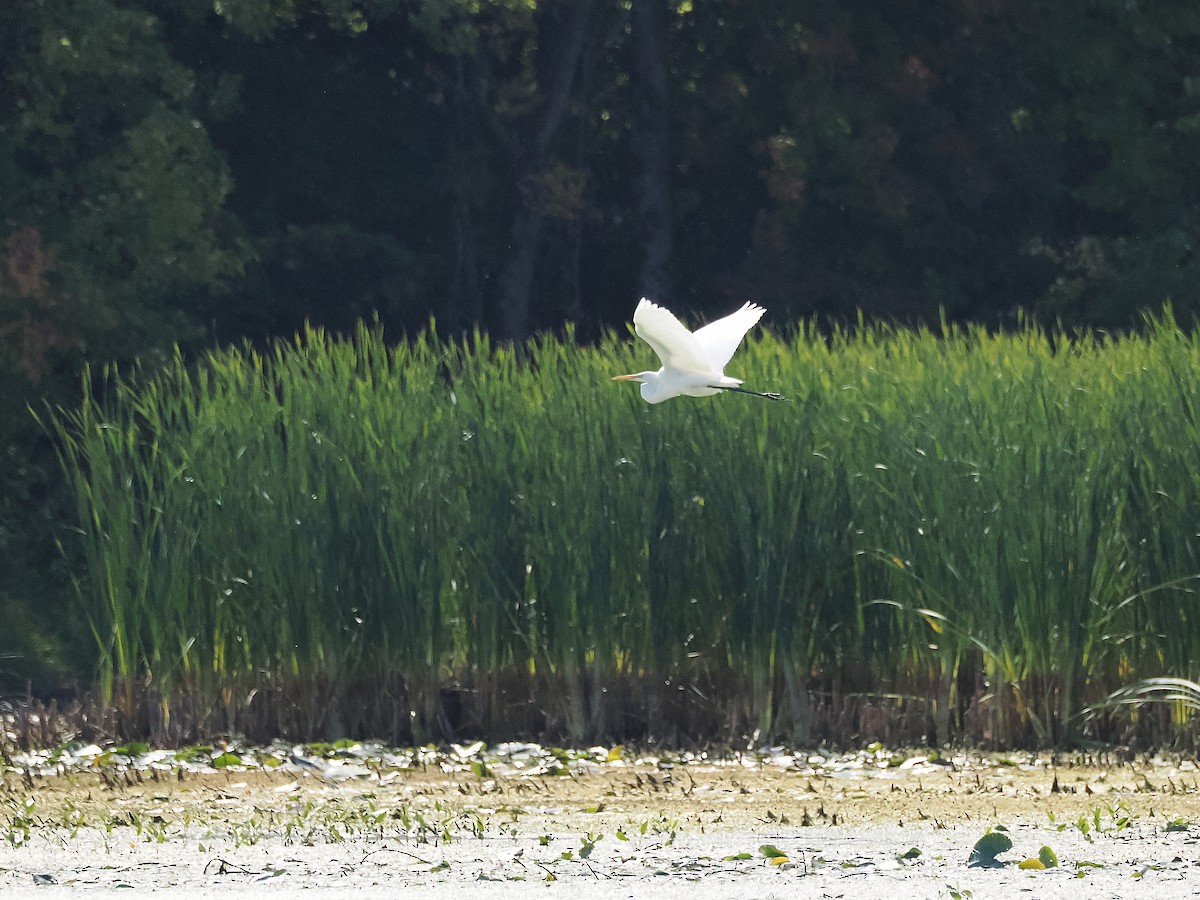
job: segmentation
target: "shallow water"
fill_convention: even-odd
[[[717,758],[699,754],[637,756],[612,747],[570,752],[526,744],[398,751],[372,746],[240,748],[119,754],[93,746],[15,757],[0,790],[0,890],[129,895],[129,889],[200,898],[235,889],[250,896],[354,890],[356,896],[447,897],[486,890],[489,897],[527,896],[533,888],[575,897],[635,897],[898,896],[984,898],[1031,890],[1035,896],[1190,897],[1199,887],[1200,790],[1194,763],[1160,758],[1106,766],[1084,757],[962,755],[942,758],[877,750],[841,755],[792,753],[777,749]],[[990,867],[969,866],[972,847],[989,828],[1005,827],[1014,845]],[[1038,872],[1017,865],[1050,846],[1061,864]],[[771,845],[787,859],[769,859],[762,846]]]

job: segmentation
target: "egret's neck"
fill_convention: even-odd
[[[668,398],[662,396],[661,370],[657,372],[643,372],[638,374],[641,381],[640,390],[641,397],[647,402],[653,404]]]

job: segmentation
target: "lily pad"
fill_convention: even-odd
[[[1012,840],[1004,832],[994,830],[986,833],[976,842],[967,863],[972,866],[991,866],[1004,865],[996,857],[1012,848]]]

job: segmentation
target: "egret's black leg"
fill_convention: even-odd
[[[760,392],[734,386],[729,386],[713,385],[712,387],[722,390],[738,392],[777,401],[782,401],[788,399],[782,397],[780,394],[772,392]]]

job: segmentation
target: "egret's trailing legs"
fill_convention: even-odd
[[[760,392],[739,387],[725,385],[727,386],[714,386],[721,390],[734,391],[777,401],[783,401],[787,399],[775,392]]]

